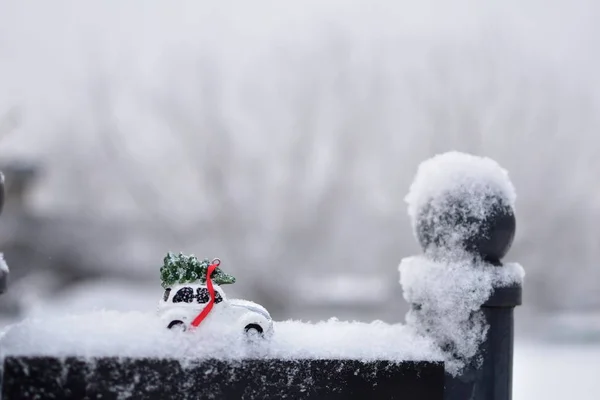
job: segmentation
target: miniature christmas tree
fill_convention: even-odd
[[[207,271],[212,262],[205,258],[201,261],[194,255],[187,256],[181,253],[177,255],[170,252],[164,257],[163,265],[160,269],[160,277],[163,288],[167,288],[175,284],[189,283],[199,281],[205,284],[207,277]],[[235,277],[224,272],[220,268],[216,268],[210,277],[213,283],[219,285],[235,283]]]

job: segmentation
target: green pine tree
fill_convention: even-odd
[[[211,262],[208,258],[201,261],[194,255],[187,256],[181,253],[177,255],[170,252],[165,256],[160,271],[160,277],[163,288],[167,288],[175,284],[189,283],[199,281],[202,283],[206,283],[207,271]],[[218,266],[212,274],[211,279],[213,283],[219,285],[235,283],[235,277],[223,272]]]

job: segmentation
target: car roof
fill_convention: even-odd
[[[198,288],[207,288],[207,285],[204,283],[182,283],[184,284],[179,284],[173,285],[165,289],[165,290],[170,289],[175,291],[181,289],[185,287]],[[220,291],[223,292],[223,290],[219,285],[213,284],[213,286],[216,291]]]

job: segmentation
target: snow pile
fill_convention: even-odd
[[[311,324],[295,321],[276,322],[274,335],[271,340],[253,344],[247,342],[243,335],[228,336],[199,330],[195,332],[178,332],[166,329],[163,322],[154,314],[138,312],[97,311],[79,315],[28,319],[9,328],[0,340],[0,351],[2,355],[37,355],[99,357],[103,356],[176,358],[184,360],[191,358],[241,359],[246,358],[315,359],[346,359],[375,360],[382,359],[395,361],[414,360],[441,360],[442,356],[432,340],[416,334],[408,327],[401,325],[391,325],[378,321],[370,323],[344,322],[333,319],[328,321]]]
[[[450,257],[454,251],[460,251],[467,240],[480,233],[481,222],[495,213],[508,207],[513,210],[516,197],[515,189],[508,177],[508,173],[493,159],[457,152],[448,152],[436,156],[421,163],[405,200],[408,204],[408,213],[412,223],[414,233],[423,246],[432,251],[429,244],[435,244],[444,248],[444,256]]]
[[[473,359],[477,354],[477,349],[486,336],[488,327],[479,307],[491,296],[494,287],[504,287],[521,283],[524,276],[524,269],[517,263],[506,264],[502,267],[494,267],[476,262],[466,262],[434,261],[424,256],[416,256],[403,259],[400,265],[400,282],[403,288],[405,301],[418,306],[407,313],[406,320],[408,326],[433,339],[444,352],[447,371],[456,376],[472,359],[476,364],[479,360]]]
[[[368,323],[341,321],[334,318],[327,321],[311,324],[295,321],[280,322],[275,325],[276,335],[271,346],[270,356],[280,358],[297,358],[340,359],[377,360],[410,361],[429,360],[442,360],[442,354],[431,338],[416,334],[411,328],[401,324],[389,324],[379,321]]]

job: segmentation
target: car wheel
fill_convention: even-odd
[[[244,329],[245,332],[248,337],[260,337],[260,338],[264,337],[264,334],[263,329],[260,325],[256,324],[248,324]]]
[[[186,327],[183,321],[177,320],[173,320],[175,321],[171,321],[168,326],[168,329],[173,329],[182,331],[186,331]]]

